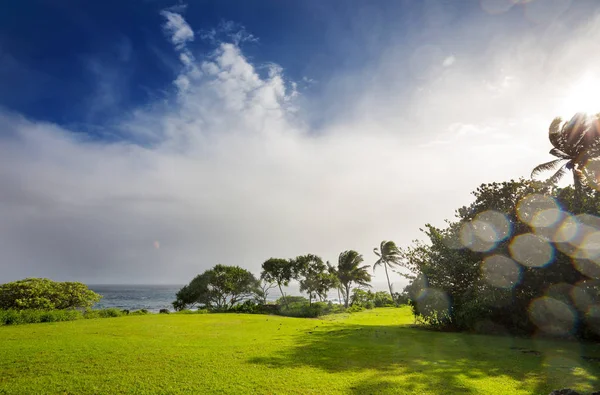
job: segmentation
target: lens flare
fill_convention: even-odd
[[[493,228],[486,223],[474,219],[473,221],[464,223],[461,228],[460,235],[461,244],[465,247],[477,252],[485,252],[493,249],[496,245],[497,236]]]
[[[512,258],[523,265],[530,267],[541,267],[551,262],[554,256],[554,249],[548,242],[539,236],[531,233],[528,233],[517,236],[510,242],[509,250]]]
[[[450,300],[447,294],[443,291],[433,288],[426,288],[417,301],[417,308],[420,313],[427,316],[434,314],[441,318],[446,314],[449,313],[450,305]]]
[[[552,219],[557,220],[552,214],[560,210],[560,208],[554,199],[550,197],[538,194],[532,194],[521,199],[517,205],[517,215],[519,219],[533,228],[540,227],[545,227],[549,226]]]
[[[481,268],[483,277],[487,283],[498,288],[504,288],[508,289],[514,287],[520,281],[521,275],[521,268],[514,260],[502,255],[494,255],[486,258],[482,263]]]
[[[493,210],[488,210],[478,214],[475,218],[475,222],[485,224],[488,229],[489,227],[489,240],[495,242],[499,242],[509,237],[511,233],[511,225],[509,221],[504,214]]]
[[[537,328],[544,332],[554,335],[565,335],[571,333],[575,327],[576,319],[575,313],[569,305],[556,299],[545,296],[535,299],[530,303],[528,311],[531,321],[535,324]]]

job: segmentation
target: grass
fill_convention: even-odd
[[[547,394],[553,389],[569,387],[585,393],[600,387],[600,365],[592,357],[600,355],[600,347],[569,342],[519,339],[464,334],[432,332],[409,327],[412,318],[408,309],[387,308],[315,319],[303,319],[275,316],[231,314],[180,314],[136,316],[0,327],[0,394],[106,394],[203,393],[326,394],[330,393],[465,394]]]

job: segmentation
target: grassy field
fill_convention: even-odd
[[[334,393],[463,394],[474,393],[547,394],[553,389],[570,387],[586,393],[600,386],[600,363],[590,357],[600,356],[600,348],[573,343],[432,332],[408,327],[412,320],[408,309],[389,308],[317,319],[300,319],[275,316],[224,314],[192,315],[154,315],[0,327],[0,394],[36,394],[53,393],[70,394],[231,393],[274,393],[321,394]]]

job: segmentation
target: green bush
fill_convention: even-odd
[[[119,317],[124,315],[124,314],[121,310],[114,308],[109,308],[107,309],[95,310],[89,309],[84,312],[84,318],[88,319],[99,318],[104,318]]]
[[[13,325],[34,323],[53,322],[67,321],[76,320],[82,318],[81,312],[76,310],[16,310],[13,309],[9,310],[0,310],[0,325]]]
[[[287,304],[298,303],[309,303],[308,299],[302,296],[286,296],[285,299],[281,297],[274,302],[278,305],[285,305],[287,301]]]
[[[351,313],[359,312],[364,310],[364,307],[357,305],[351,305],[347,310],[346,308],[346,312]]]
[[[285,316],[294,317],[313,318],[325,315],[343,312],[344,308],[340,305],[329,302],[317,302],[310,304],[306,302],[297,302],[295,303],[290,303],[289,306],[281,306],[279,310],[279,314]]]
[[[144,309],[140,309],[142,310],[133,311],[128,314],[131,315],[138,316],[142,315],[146,315],[149,314],[148,310]]]
[[[76,282],[56,282],[48,279],[40,278],[30,278],[0,285],[0,309],[7,310],[58,310],[74,308],[88,308],[92,306],[101,299],[101,296],[90,290],[86,285]]]

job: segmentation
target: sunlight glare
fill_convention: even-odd
[[[600,112],[600,78],[594,75],[588,73],[582,77],[576,82],[568,88],[559,112],[563,119],[570,119],[575,113],[582,112],[589,114],[595,114]]]

